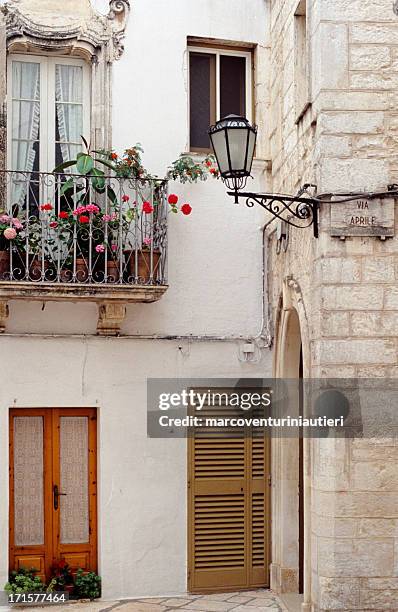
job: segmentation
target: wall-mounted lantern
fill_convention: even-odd
[[[228,115],[209,128],[209,134],[212,146],[217,162],[221,177],[229,190],[227,194],[235,197],[235,203],[239,203],[239,198],[245,198],[248,208],[258,204],[270,213],[274,218],[278,218],[297,228],[305,228],[313,225],[315,237],[318,237],[318,213],[319,201],[315,198],[296,196],[287,196],[276,194],[264,194],[241,191],[246,187],[247,179],[251,176],[251,172],[257,136],[257,126],[252,126],[246,118],[235,115]]]

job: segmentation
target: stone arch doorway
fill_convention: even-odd
[[[301,439],[297,430],[297,437],[283,438],[273,437],[272,442],[272,514],[273,518],[272,543],[271,588],[280,593],[292,593],[304,595],[304,602],[310,601],[310,538],[306,536],[309,529],[309,441]],[[309,377],[309,347],[305,309],[299,285],[291,277],[285,280],[277,314],[275,355],[274,360],[274,374],[276,378],[297,379]],[[303,410],[303,397],[297,388],[297,397],[292,398],[296,408]],[[311,609],[304,603],[302,609]]]

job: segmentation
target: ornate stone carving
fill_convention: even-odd
[[[112,37],[114,53],[115,59],[119,59],[124,51],[124,45],[125,31],[130,11],[130,5],[129,0],[110,0],[109,7],[108,19],[112,24],[112,28],[113,32]]]
[[[60,16],[59,7],[50,1],[45,3],[41,0],[10,0],[0,8],[5,17],[6,23],[7,46],[9,51],[22,51],[26,52],[39,51],[50,53],[54,51],[64,54],[78,55],[88,60],[96,59],[101,49],[106,49],[106,61],[111,62],[120,58],[124,49],[124,36],[130,10],[129,0],[110,0],[108,15],[102,16],[93,9],[89,0],[81,1],[77,3],[72,0],[68,0]]]
[[[97,335],[117,336],[120,332],[120,327],[124,320],[126,313],[126,307],[124,303],[114,302],[115,303],[105,302],[98,305],[99,315],[97,329]]]
[[[6,326],[6,321],[9,315],[9,310],[8,303],[5,301],[0,301],[0,333],[4,333]]]
[[[293,295],[295,295],[296,302],[299,303],[303,302],[303,298],[300,286],[298,282],[294,279],[292,275],[289,275],[285,277],[283,285],[283,310],[286,311],[293,310],[295,306],[293,302]]]

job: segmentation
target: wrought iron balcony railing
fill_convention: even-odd
[[[34,284],[36,288],[43,287],[86,287],[91,291],[105,287],[116,290],[142,287],[157,289],[166,286],[167,242],[167,181],[149,181],[112,177],[65,174],[5,171],[0,173],[0,284],[3,289],[9,284]]]

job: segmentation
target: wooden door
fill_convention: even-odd
[[[22,567],[35,567],[43,580],[49,578],[52,562],[63,558],[74,569],[79,568],[96,571],[97,567],[96,439],[96,409],[47,409],[11,409],[10,417],[10,570]]]
[[[230,590],[269,586],[270,531],[270,444],[263,432],[242,430],[239,437],[234,429],[235,438],[194,431],[189,441],[188,474],[188,528],[189,536],[188,555],[189,561],[188,584],[190,592],[202,592]],[[214,410],[203,409],[200,416],[214,415]]]

